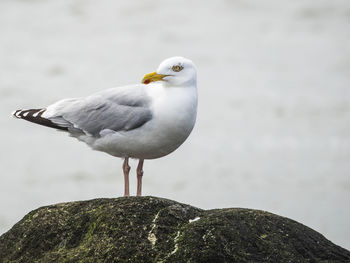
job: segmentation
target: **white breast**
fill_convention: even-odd
[[[149,94],[153,99],[152,107],[153,115],[153,119],[148,123],[148,127],[144,127],[149,131],[144,135],[148,137],[147,149],[154,149],[147,154],[148,159],[162,157],[174,151],[187,139],[193,128],[195,123],[197,110],[197,92],[196,87],[161,87],[155,87],[149,90]]]
[[[150,96],[153,96],[154,100],[152,107],[154,123],[157,127],[155,130],[157,130],[158,136],[165,140],[169,139],[174,142],[176,141],[181,144],[188,136],[192,130],[195,123],[197,110],[197,92],[196,87],[188,87],[182,88],[176,87],[172,88],[166,87],[160,87],[159,90],[152,90]]]

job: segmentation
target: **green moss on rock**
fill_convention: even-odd
[[[131,197],[127,198],[105,199],[66,203],[43,207],[29,213],[9,231],[0,237],[0,262],[190,262],[330,262],[350,262],[350,252],[330,242],[320,234],[307,227],[292,220],[262,211],[236,208],[230,209],[203,210],[173,201],[154,197]]]

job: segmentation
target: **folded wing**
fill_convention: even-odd
[[[28,114],[23,111],[14,115],[32,122],[54,128],[68,131],[74,134],[80,133],[99,137],[103,130],[122,131],[127,131],[139,128],[152,119],[152,112],[150,107],[151,101],[142,86],[138,85],[112,89],[97,93],[84,98],[68,99],[63,100],[51,105],[45,109],[31,110],[27,110]]]

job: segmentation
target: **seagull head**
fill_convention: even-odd
[[[196,85],[196,67],[192,61],[183,57],[172,57],[165,60],[161,63],[156,71],[145,75],[141,83],[148,84],[152,82],[160,81],[169,86],[179,86]]]

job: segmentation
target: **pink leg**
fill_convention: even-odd
[[[141,196],[142,194],[142,182],[143,170],[143,166],[144,160],[142,159],[140,159],[137,167],[137,196]]]
[[[129,196],[129,175],[130,167],[128,163],[129,158],[127,156],[124,160],[123,164],[124,180],[124,196]]]

